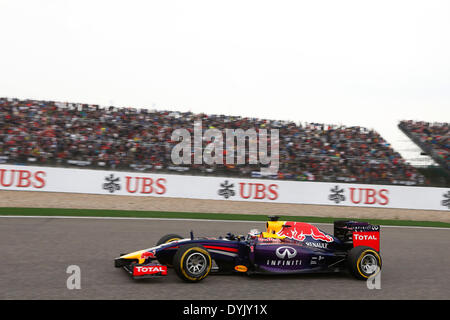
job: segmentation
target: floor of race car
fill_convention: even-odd
[[[450,285],[450,256],[447,251],[450,240],[450,229],[401,227],[383,227],[381,235],[381,252],[383,259],[383,267],[379,283],[372,283],[370,290],[366,282],[356,280],[348,274],[312,274],[276,276],[212,275],[197,284],[183,283],[171,268],[167,277],[135,281],[122,269],[114,268],[114,258],[122,252],[129,252],[153,246],[163,234],[172,233],[188,236],[191,229],[195,236],[217,236],[232,232],[236,234],[245,234],[252,228],[264,229],[264,223],[162,220],[121,220],[78,218],[18,218],[0,217],[0,251],[2,255],[2,271],[0,275],[0,299],[205,299],[399,299],[447,299]],[[78,266],[80,271],[80,289],[69,290],[67,286],[71,276],[70,266]],[[332,232],[332,225],[317,225],[325,231]],[[188,288],[196,288],[189,291],[189,297],[185,296]]]

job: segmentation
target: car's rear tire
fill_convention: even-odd
[[[210,272],[212,264],[212,260],[210,254],[203,246],[195,244],[181,246],[173,258],[174,269],[177,275],[183,280],[187,282],[198,282],[204,279]]]
[[[158,246],[162,244],[168,243],[179,240],[183,239],[183,237],[177,234],[167,234],[162,237],[159,240],[156,244],[156,246]],[[160,256],[159,258],[158,256],[158,261],[162,264],[167,265],[165,266],[172,267],[173,265],[172,259],[173,261],[173,255],[172,257]]]
[[[353,276],[361,280],[365,280],[374,276],[380,272],[382,265],[382,261],[381,257],[377,251],[370,247],[366,246],[358,246],[351,249],[348,254],[347,260],[349,269]]]

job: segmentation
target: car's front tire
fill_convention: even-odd
[[[358,246],[351,249],[348,254],[347,260],[349,269],[353,276],[361,280],[365,280],[378,274],[381,269],[382,265],[382,261],[381,257],[377,251],[370,247],[364,246]]]
[[[157,241],[156,246],[160,246],[159,245],[175,241],[183,239],[183,237],[177,234],[167,234],[160,238],[158,242]]]
[[[162,237],[159,240],[156,244],[156,246],[158,246],[162,244],[168,243],[179,240],[183,239],[183,237],[177,234],[167,234]],[[172,268],[173,264],[172,260],[173,256],[167,256],[163,254],[162,254],[158,257],[158,261],[162,264],[163,264],[167,266]]]
[[[208,251],[201,245],[192,244],[180,247],[174,257],[173,262],[175,271],[178,276],[183,280],[189,282],[197,282],[202,280],[207,277],[210,272],[212,264],[212,260],[210,255]]]

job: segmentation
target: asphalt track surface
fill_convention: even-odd
[[[153,246],[162,235],[172,233],[188,236],[190,229],[197,236],[213,236],[224,235],[230,231],[236,234],[246,234],[250,228],[264,229],[264,223],[258,222],[195,221],[136,219],[111,220],[106,219],[11,218],[0,216],[0,299],[137,299],[216,300],[323,299],[450,299],[450,229],[387,227],[382,228],[381,241],[381,250],[383,265],[380,282],[381,288],[369,290],[365,281],[356,280],[347,273],[337,274],[286,275],[282,276],[211,275],[198,284],[183,283],[170,268],[168,276],[154,279],[132,280],[125,271],[113,267],[113,260],[120,252],[129,252]],[[66,282],[70,274],[66,273],[69,265],[78,265],[81,270],[81,289],[68,290]],[[332,225],[318,225],[323,231],[332,232]]]

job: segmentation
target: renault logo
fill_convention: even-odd
[[[281,259],[289,259],[295,257],[297,253],[296,249],[287,246],[284,246],[277,248],[276,253],[277,257]]]

